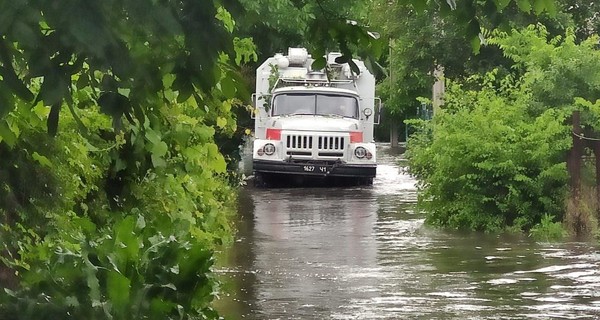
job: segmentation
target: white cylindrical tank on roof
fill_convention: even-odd
[[[279,53],[278,53],[274,55],[274,57],[277,63],[277,65],[280,69],[284,69],[288,67],[290,63],[288,59],[286,57]]]
[[[289,48],[288,50],[288,54],[289,66],[304,66],[308,59],[308,52],[306,48]]]

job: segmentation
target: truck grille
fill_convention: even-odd
[[[292,134],[290,135],[286,135],[283,140],[287,150],[287,155],[296,156],[312,156],[314,151],[320,157],[343,157],[346,144],[347,138],[342,136],[319,136],[296,134]]]
[[[345,146],[344,141],[344,137],[325,137],[319,136],[318,139],[318,149],[321,150],[343,150]]]
[[[289,150],[291,148],[306,149],[312,149],[313,143],[313,138],[312,136],[300,135],[288,135],[286,139],[286,146]]]

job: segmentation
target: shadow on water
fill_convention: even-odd
[[[594,244],[581,242],[553,244],[536,243],[532,239],[519,235],[492,235],[434,230],[423,225],[423,217],[416,209],[415,181],[404,173],[400,164],[401,154],[384,145],[380,145],[378,172],[372,187],[244,189],[240,196],[236,240],[232,248],[221,254],[216,272],[223,283],[224,296],[217,303],[218,310],[228,319],[548,319],[600,318],[600,257]]]

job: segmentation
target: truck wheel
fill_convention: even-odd
[[[254,178],[254,185],[255,187],[260,188],[266,187],[266,183],[263,175],[259,173],[255,173]]]

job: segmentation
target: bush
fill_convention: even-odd
[[[225,170],[226,164],[213,139],[218,129],[226,133],[228,122],[226,109],[219,129],[207,124],[194,106],[187,103],[164,105],[163,117],[143,124],[131,124],[120,131],[110,129],[110,119],[93,107],[78,110],[83,131],[74,115],[62,112],[60,116],[61,129],[55,138],[48,137],[44,120],[48,115],[48,108],[38,105],[30,112],[25,108],[19,108],[9,114],[6,120],[17,139],[0,141],[0,211],[3,215],[0,231],[2,251],[0,274],[11,279],[0,279],[7,288],[0,295],[0,318],[21,319],[193,319],[219,318],[211,307],[218,285],[211,274],[214,247],[232,241],[229,220],[234,211],[235,194]]]
[[[491,231],[496,231],[509,227],[527,230],[540,222],[545,213],[562,218],[567,176],[564,154],[570,146],[569,128],[563,124],[566,115],[556,110],[548,110],[537,116],[528,115],[525,111],[531,98],[527,87],[508,79],[496,80],[493,72],[483,78],[473,77],[470,81],[478,84],[479,90],[465,90],[459,85],[450,85],[446,93],[445,107],[434,118],[430,124],[421,125],[426,128],[410,138],[408,145],[407,155],[410,172],[420,180],[420,205],[426,208],[428,223],[444,227]]]
[[[560,240],[564,238],[567,233],[563,226],[561,222],[554,222],[554,217],[548,215],[544,215],[539,223],[534,226],[530,231],[530,235],[534,238],[540,241],[550,242]]]

